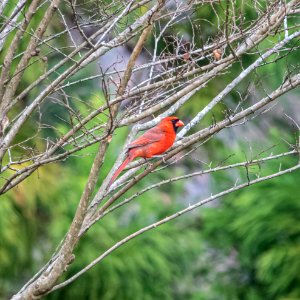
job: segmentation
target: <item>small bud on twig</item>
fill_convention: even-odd
[[[221,59],[222,53],[221,49],[215,49],[214,51],[213,49],[213,54],[216,61],[219,61]]]

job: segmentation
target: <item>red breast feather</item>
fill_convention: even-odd
[[[108,185],[109,187],[126,166],[131,161],[138,157],[149,158],[163,153],[169,149],[173,144],[175,140],[176,136],[176,131],[178,127],[183,126],[183,122],[176,117],[166,117],[156,126],[152,128],[147,131],[141,136],[131,143],[128,147],[128,152],[127,156],[125,160],[118,169],[113,176]]]

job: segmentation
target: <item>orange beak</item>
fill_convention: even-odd
[[[184,126],[184,123],[180,120],[176,122],[176,127],[180,127]]]

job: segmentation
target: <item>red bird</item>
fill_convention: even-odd
[[[174,142],[176,137],[176,133],[179,127],[184,126],[184,124],[181,120],[174,116],[170,116],[163,119],[159,124],[152,128],[147,131],[128,146],[128,150],[126,159],[124,161],[114,174],[108,185],[108,187],[110,186],[126,166],[137,157],[148,158],[162,154],[172,146]]]

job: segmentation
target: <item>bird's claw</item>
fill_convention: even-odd
[[[164,163],[166,163],[165,156],[161,155],[152,156],[155,158],[161,158]]]
[[[150,168],[148,169],[152,168],[153,164],[154,163],[148,162],[148,164],[147,168]]]
[[[146,164],[145,165],[145,170],[147,170],[147,169],[152,167],[153,164],[149,161],[151,160],[147,160],[145,157],[144,159]]]

